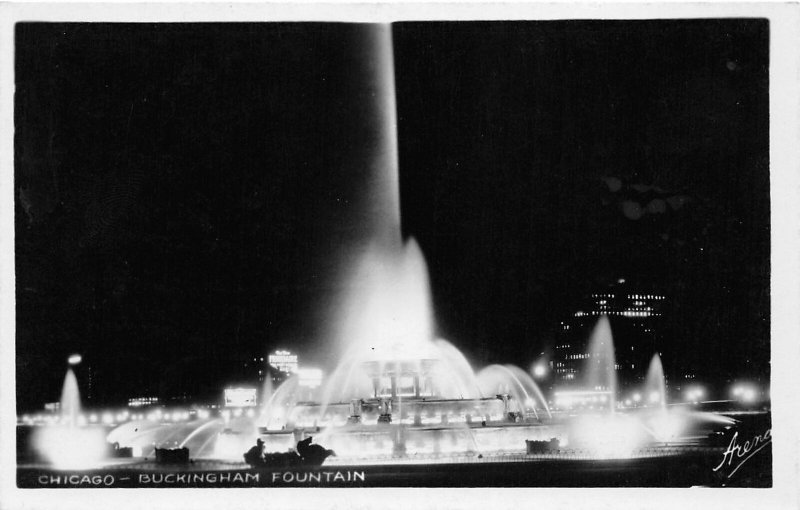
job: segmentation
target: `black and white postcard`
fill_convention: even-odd
[[[606,504],[674,506],[689,496],[702,507],[782,506],[796,501],[796,442],[790,378],[796,358],[796,211],[797,59],[797,4],[721,4],[625,6],[464,4],[433,10],[408,4],[275,6],[188,4],[4,5],[4,74],[5,207],[3,389],[4,492],[10,507],[122,503],[133,508],[357,506],[587,505],[581,489],[602,488]]]

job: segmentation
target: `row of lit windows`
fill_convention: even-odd
[[[659,316],[662,314],[654,313],[647,311],[642,311],[626,310],[620,314],[627,317],[642,317]]]
[[[575,354],[573,355],[569,355],[568,354],[567,359],[585,359],[590,358],[590,354]]]
[[[641,299],[664,300],[664,296],[654,295],[633,294],[633,295],[628,294],[627,297],[629,299]],[[596,298],[609,298],[613,299],[617,296],[613,293],[607,294],[592,294],[591,297]]]
[[[158,397],[141,397],[137,398],[132,398],[128,399],[128,407],[138,407],[150,405],[158,403],[159,400]]]
[[[661,313],[652,313],[652,308],[648,307],[645,311],[630,309],[621,312],[615,311],[608,311],[604,310],[587,312],[579,311],[574,313],[575,317],[593,316],[602,315],[619,315],[627,317],[640,317],[661,316]]]

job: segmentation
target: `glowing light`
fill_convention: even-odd
[[[652,391],[649,395],[649,402],[652,403],[657,403],[661,401],[660,395],[658,391]]]
[[[543,364],[537,364],[536,366],[535,364],[533,371],[533,375],[538,378],[541,378],[545,376],[547,372],[547,367]]]
[[[298,357],[289,351],[283,350],[278,350],[268,356],[268,362],[270,366],[282,372],[289,373],[296,373],[298,369]]]
[[[323,375],[322,370],[317,368],[301,368],[297,370],[299,377],[299,385],[308,388],[316,388],[321,386]]]
[[[128,399],[128,407],[138,407],[150,405],[158,403],[158,397],[137,397]]]
[[[73,354],[69,356],[67,360],[69,365],[70,365],[74,366],[82,362],[82,356],[79,354]]]
[[[574,446],[590,450],[598,458],[627,458],[631,456],[635,448],[642,445],[645,439],[642,430],[637,421],[628,417],[616,414],[609,414],[601,416],[587,416],[577,419],[570,428],[570,442]]]
[[[704,389],[698,386],[694,386],[689,388],[685,392],[685,400],[689,402],[697,402],[704,397],[705,393]]]
[[[37,449],[49,463],[58,469],[84,469],[97,466],[104,456],[107,445],[104,436],[104,431],[98,428],[88,428],[52,426],[43,428],[37,430],[34,440]]]
[[[662,442],[667,442],[676,440],[680,435],[685,427],[686,423],[684,417],[665,412],[654,415],[648,422],[648,429],[656,440]]]
[[[228,407],[248,407],[256,405],[256,388],[228,388],[224,390],[225,406]]]
[[[732,395],[737,398],[741,401],[747,403],[751,403],[756,401],[758,396],[757,388],[750,384],[742,383],[735,385],[732,389]]]
[[[633,401],[638,403],[639,402],[641,401],[641,394],[637,392],[638,393],[634,393],[632,396]]]

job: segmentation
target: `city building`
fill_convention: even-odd
[[[129,398],[127,402],[127,407],[139,407],[150,406],[159,404],[159,398],[155,396],[143,396],[137,397]]]
[[[661,293],[643,286],[630,284],[622,278],[610,285],[602,287],[583,297],[575,306],[573,312],[561,321],[551,364],[555,386],[562,387],[580,387],[585,385],[586,368],[591,361],[589,343],[593,330],[602,316],[608,317],[612,333],[618,389],[623,389],[627,386],[640,384],[644,381],[650,361],[655,353],[660,353],[662,346],[664,304],[666,297]]]

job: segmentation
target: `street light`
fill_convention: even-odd
[[[82,362],[82,357],[81,355],[76,353],[69,356],[67,360],[69,365],[73,366],[77,365]]]
[[[732,395],[742,402],[749,403],[755,402],[757,398],[757,390],[753,385],[745,383],[741,383],[734,386],[731,391]]]
[[[685,400],[689,402],[698,403],[700,399],[704,397],[705,393],[704,389],[699,386],[690,386],[685,392]]]

